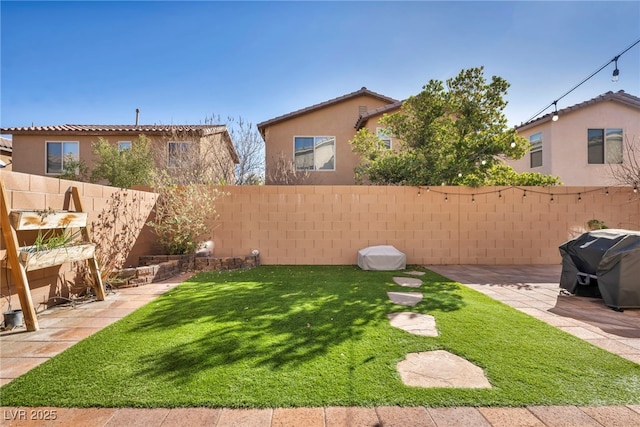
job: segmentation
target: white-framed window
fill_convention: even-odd
[[[588,151],[588,164],[621,164],[623,161],[623,130],[620,128],[595,128],[593,129],[588,129],[587,141]]]
[[[118,150],[121,152],[125,150],[130,150],[132,145],[132,142],[130,141],[119,141],[118,144]]]
[[[392,149],[392,142],[391,133],[389,129],[380,127],[376,127],[376,134],[378,138],[382,141],[382,147],[380,147],[380,148],[384,147],[388,149]]]
[[[530,152],[530,168],[540,167],[543,165],[542,150],[542,133],[538,131],[538,133],[531,135],[529,139],[531,145]]]
[[[297,170],[335,171],[335,136],[296,136],[294,139],[294,159]]]
[[[46,174],[61,174],[64,172],[65,162],[72,161],[79,161],[79,141],[46,141],[45,146],[46,144]]]
[[[187,158],[187,153],[189,149],[189,142],[181,141],[168,141],[168,146],[167,167],[179,167]]]

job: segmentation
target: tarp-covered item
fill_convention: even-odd
[[[587,232],[578,237],[563,244],[559,248],[562,259],[562,269],[560,287],[574,294],[582,286],[597,285],[598,290],[607,306],[618,309],[627,308],[640,308],[640,232],[627,230],[608,229]]]
[[[387,245],[382,245],[380,246],[373,246],[362,249],[358,251],[358,266],[364,270],[402,270],[406,268],[406,255],[394,247]]]

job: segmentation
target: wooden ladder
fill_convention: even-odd
[[[87,213],[83,211],[77,186],[70,189],[75,211],[55,211],[11,210],[6,192],[4,181],[0,179],[0,222],[2,230],[2,237],[5,244],[7,261],[15,283],[27,331],[37,331],[39,327],[27,276],[27,271],[58,265],[73,261],[87,260],[90,271],[94,279],[94,288],[97,300],[101,301],[105,299],[105,292],[95,254],[95,246],[91,241],[90,231],[87,227]],[[57,252],[29,258],[18,244],[17,231],[28,230],[57,229],[79,227],[83,244],[67,248],[62,248]]]

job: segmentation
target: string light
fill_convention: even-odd
[[[475,196],[480,195],[497,194],[499,199],[503,199],[503,191],[508,191],[513,190],[522,192],[522,198],[526,199],[529,193],[543,195],[549,197],[551,202],[556,201],[556,194],[551,192],[542,190],[538,191],[529,187],[525,188],[514,186],[504,188],[463,194],[453,194],[462,197],[471,196],[472,202],[475,201]],[[577,201],[582,201],[582,194],[597,192],[609,196],[610,191],[608,187],[598,187],[586,191],[576,192],[570,192],[559,194],[558,196],[577,197]],[[449,202],[449,193],[444,191],[449,189],[439,190],[437,186],[433,188],[418,186],[419,195],[423,193],[426,188],[426,192],[432,192],[444,196],[444,201]],[[635,184],[629,194],[638,193],[640,192],[640,184]]]
[[[472,194],[472,200],[471,198],[472,203],[475,203],[475,196],[476,195]]]
[[[557,100],[553,102],[554,108],[554,112],[552,118],[552,119],[554,122],[558,120],[559,119],[557,107],[557,102],[558,102]]]
[[[559,97],[553,102],[540,110],[528,119],[526,122],[527,124],[536,118],[550,107],[555,105],[559,101],[596,75],[610,64],[615,62],[615,68],[613,72],[612,80],[615,82],[617,81],[619,75],[619,71],[617,67],[617,62],[620,57],[629,50],[639,43],[640,43],[640,39],[638,39],[613,58],[599,68],[581,81],[579,83]]]

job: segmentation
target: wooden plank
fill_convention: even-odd
[[[104,287],[100,270],[95,255],[87,261],[92,275],[94,277],[95,285],[94,289],[96,293],[97,300],[102,301],[106,298]],[[76,186],[71,187],[71,191],[74,207],[79,213],[84,211],[78,190]],[[92,241],[90,232],[88,228],[84,226],[81,231],[85,242],[90,242]]]
[[[38,322],[29,287],[25,269],[20,262],[18,256],[18,249],[17,238],[15,230],[12,226],[9,218],[10,210],[7,194],[5,189],[4,180],[0,179],[0,224],[2,227],[2,234],[5,244],[8,262],[11,267],[12,273],[16,287],[24,317],[24,320],[27,331],[37,331],[39,328]]]
[[[35,270],[71,262],[85,260],[93,258],[95,253],[95,245],[92,243],[76,245],[66,247],[62,247],[49,250],[40,250],[36,251],[33,247],[26,247],[20,248],[20,261],[27,271]]]
[[[84,212],[58,211],[15,210],[13,210],[10,215],[12,224],[15,230],[28,230],[49,229],[86,227],[88,214]]]

